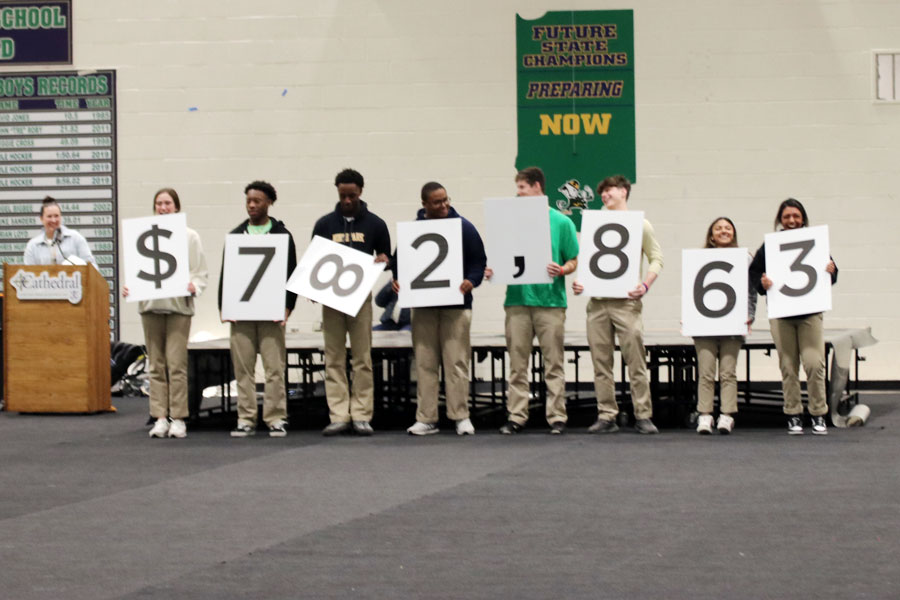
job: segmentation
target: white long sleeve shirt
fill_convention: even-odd
[[[62,239],[56,244],[53,239],[47,239],[44,232],[33,238],[27,243],[24,254],[24,265],[41,265],[62,264],[68,256],[76,256],[96,266],[96,261],[92,254],[85,238],[78,232],[61,225],[59,229]]]

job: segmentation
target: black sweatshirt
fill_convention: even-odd
[[[315,224],[312,234],[345,245],[369,255],[376,254],[383,254],[390,256],[391,248],[390,235],[387,225],[380,217],[368,211],[367,204],[360,199],[359,209],[353,220],[349,221],[341,214],[339,202],[335,207],[334,211],[323,216]]]

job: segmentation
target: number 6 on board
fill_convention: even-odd
[[[744,248],[723,248],[719,249],[686,249],[682,251],[682,333],[687,336],[715,336],[746,335],[748,311],[748,251]]]

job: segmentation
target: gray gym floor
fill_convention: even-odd
[[[92,416],[0,415],[0,599],[202,598],[685,598],[900,598],[900,394],[867,394],[862,399],[874,413],[865,428],[831,431],[827,437],[786,435],[779,418],[777,428],[737,428],[733,435],[701,437],[689,430],[667,430],[653,438],[628,432],[592,437],[577,428],[558,438],[536,428],[510,438],[482,428],[475,437],[459,438],[450,430],[422,439],[398,431],[378,432],[373,438],[323,438],[315,431],[292,431],[287,438],[231,439],[225,429],[194,428],[184,440],[152,440],[147,437],[145,399],[116,399],[118,413]]]

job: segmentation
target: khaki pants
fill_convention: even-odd
[[[176,314],[145,313],[141,316],[144,332],[149,364],[150,398],[149,403],[151,416],[156,419],[170,417],[174,419],[183,419],[188,416],[187,383],[187,371],[188,361],[187,346],[191,321],[191,316]]]
[[[737,413],[737,386],[736,367],[738,355],[743,343],[743,338],[732,336],[723,336],[719,337],[694,337],[697,358],[698,372],[697,411],[702,414],[712,414],[714,405],[714,394],[716,378],[717,362],[720,387],[720,413],[731,415]]]
[[[507,348],[510,359],[507,405],[509,420],[524,426],[528,420],[529,402],[529,362],[533,346],[533,338],[537,336],[544,360],[544,378],[547,392],[546,415],[548,423],[567,422],[565,390],[564,347],[565,308],[520,306],[507,306],[505,324]]]
[[[231,324],[230,346],[238,392],[238,419],[256,426],[258,410],[256,396],[255,370],[257,353],[261,356],[265,374],[265,386],[263,408],[263,421],[268,425],[286,419],[285,358],[285,327],[277,322],[265,321],[238,321]]]
[[[373,377],[371,353],[372,337],[372,308],[370,295],[364,302],[356,317],[352,317],[323,305],[323,330],[325,349],[325,387],[331,422],[371,421],[373,415],[374,399]],[[352,383],[352,396],[350,391],[346,373],[346,342],[348,333],[351,347]]]
[[[770,320],[771,333],[778,353],[783,383],[784,413],[788,415],[800,415],[803,411],[801,399],[801,387],[799,379],[799,367],[802,362],[807,379],[809,413],[814,416],[825,415],[828,411],[826,400],[825,369],[825,346],[822,313],[816,313],[801,319],[793,319],[787,318]]]
[[[627,367],[635,419],[648,419],[652,417],[652,407],[642,330],[642,300],[599,298],[592,298],[587,305],[587,336],[593,364],[599,418],[610,420],[617,416],[618,408],[615,397],[615,382],[613,373],[614,361],[615,337],[618,337],[622,358]]]
[[[471,309],[417,308],[412,310],[412,338],[416,362],[417,382],[417,405],[416,418],[417,422],[437,424],[438,420],[439,369],[443,363],[447,417],[453,421],[469,418],[468,402],[469,398],[469,370],[471,354],[470,335]]]

